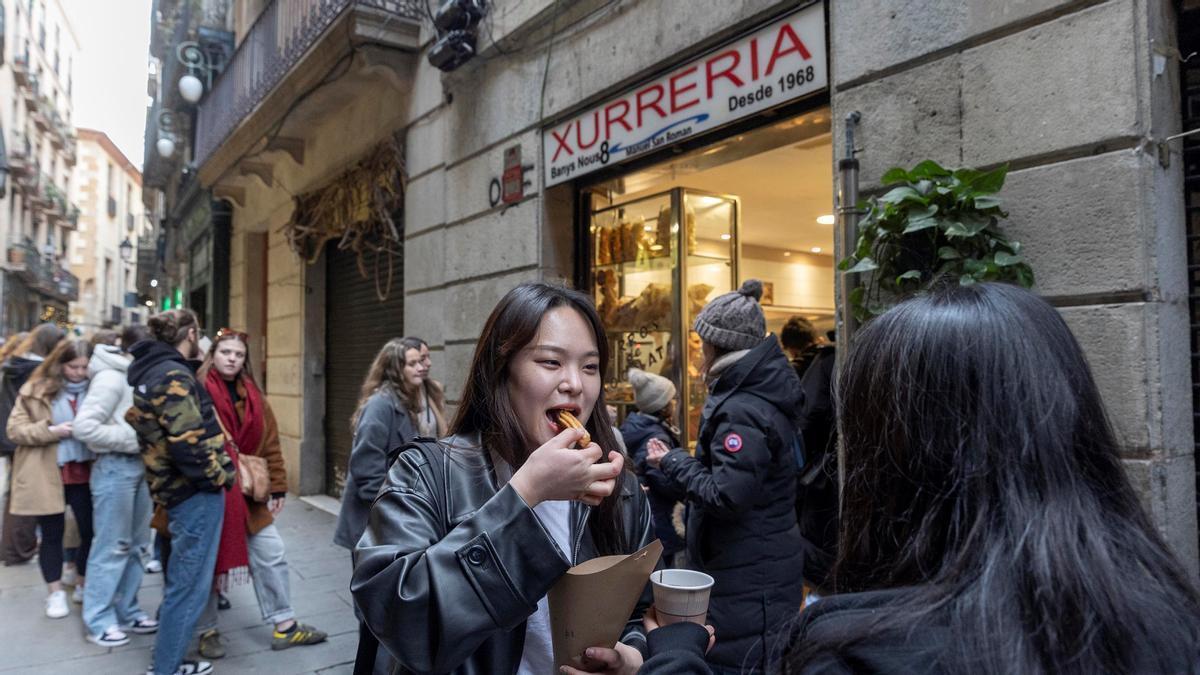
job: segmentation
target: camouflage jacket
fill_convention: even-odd
[[[125,417],[137,433],[151,494],[156,502],[166,508],[171,508],[200,491],[217,492],[233,486],[236,474],[232,461],[224,448],[225,440],[206,390],[196,380],[191,367],[173,347],[157,341],[145,341],[132,346],[134,360],[129,367],[128,380],[133,389],[133,405]]]

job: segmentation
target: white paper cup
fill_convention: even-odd
[[[705,625],[711,590],[715,580],[710,576],[698,571],[682,569],[669,569],[653,572],[650,577],[653,590],[655,610],[661,626],[685,621]]]

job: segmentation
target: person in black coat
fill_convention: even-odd
[[[716,672],[757,672],[766,659],[766,647],[774,641],[774,632],[799,611],[803,597],[803,551],[794,508],[797,470],[792,448],[795,437],[794,415],[801,402],[800,382],[774,336],[765,336],[765,318],[758,302],[762,291],[761,281],[747,280],[739,290],[716,298],[699,313],[693,327],[704,343],[704,370],[710,393],[703,408],[695,458],[679,448],[668,450],[660,441],[649,442],[647,464],[660,467],[664,474],[687,493],[687,548],[690,563],[715,578],[708,615],[717,635],[717,643],[707,657]]]
[[[635,392],[635,404],[639,410],[629,414],[619,430],[642,485],[646,487],[653,517],[655,533],[663,545],[662,559],[665,566],[674,567],[674,556],[684,548],[684,542],[674,527],[673,516],[675,505],[686,497],[680,487],[667,479],[660,469],[648,466],[646,460],[648,442],[653,438],[673,448],[679,445],[679,431],[673,424],[676,401],[676,387],[667,378],[632,367],[628,372],[628,379]]]
[[[801,378],[803,399],[797,424],[804,442],[806,465],[799,476],[796,506],[797,517],[805,544],[804,579],[811,587],[824,590],[827,585],[830,569],[837,549],[838,482],[837,441],[833,389],[836,349],[833,344],[823,344],[815,348],[813,360]]]
[[[1007,284],[953,284],[903,302],[861,328],[839,376],[837,403],[846,471],[834,583],[836,592],[804,608],[785,639],[771,650],[771,673],[1195,673],[1200,671],[1200,592],[1150,520],[1126,473],[1122,453],[1084,354],[1058,310],[1028,291]],[[669,626],[648,633],[650,655],[641,673],[704,673],[696,664],[705,644],[696,628],[655,635]]]

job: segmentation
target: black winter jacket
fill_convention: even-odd
[[[690,562],[716,579],[710,600],[709,621],[717,631],[718,642],[708,656],[709,661],[727,668],[755,667],[764,662],[774,631],[799,610],[802,599],[803,551],[795,513],[796,469],[791,447],[796,432],[793,418],[801,400],[799,380],[773,335],[769,337],[720,374],[712,386],[703,410],[695,458],[680,449],[672,450],[661,462],[663,473],[686,490],[688,502],[687,545]]]
[[[522,659],[526,621],[544,595],[571,566],[598,556],[588,525],[589,507],[575,501],[571,504],[573,551],[561,551],[533,512],[509,484],[500,489],[490,455],[481,449],[477,438],[450,437],[432,459],[424,449],[410,446],[397,457],[373,506],[367,528],[355,549],[351,592],[366,625],[398,662],[397,673],[515,674]],[[624,530],[630,554],[654,540],[648,503],[633,474],[627,471],[621,489]],[[640,618],[651,601],[649,583],[624,632],[621,641],[646,651]]]
[[[0,393],[0,455],[9,456],[13,455],[17,445],[8,438],[5,426],[17,399],[21,388],[41,361],[19,357],[14,357],[7,360],[0,371],[2,378]]]
[[[664,544],[663,556],[671,556],[684,548],[684,542],[675,529],[672,519],[675,504],[683,500],[685,495],[681,487],[666,478],[660,469],[648,466],[646,462],[648,440],[657,438],[669,447],[678,447],[678,437],[662,419],[639,412],[633,412],[628,415],[619,430],[632,459],[637,473],[642,482],[649,490],[648,495],[654,522],[655,535]]]

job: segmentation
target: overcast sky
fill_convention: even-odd
[[[143,162],[143,141],[147,96],[146,90],[151,0],[60,0],[69,17],[80,44],[80,53],[76,58],[74,68],[74,126],[92,128],[105,132],[139,170]]]

